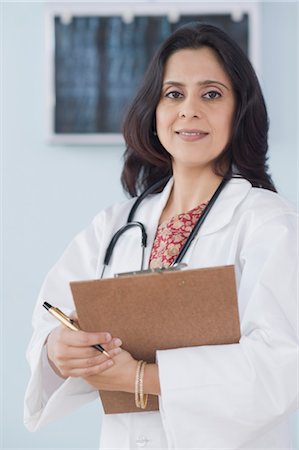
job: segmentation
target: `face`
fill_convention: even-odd
[[[161,143],[172,157],[173,167],[184,166],[212,167],[213,161],[223,150],[229,140],[235,106],[234,95],[231,82],[211,48],[204,47],[199,49],[186,49],[180,50],[171,55],[165,64],[164,76],[161,97],[156,110],[156,118],[157,134]]]

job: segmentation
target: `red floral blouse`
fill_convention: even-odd
[[[150,268],[154,268],[169,267],[173,262],[183,246],[193,228],[203,211],[207,203],[203,203],[188,212],[177,215],[173,217],[167,222],[163,222],[158,226],[150,258]]]

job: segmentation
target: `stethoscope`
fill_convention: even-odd
[[[133,220],[136,211],[142,201],[149,195],[157,191],[158,189],[166,184],[170,177],[167,177],[160,180],[145,190],[135,201],[129,213],[126,224],[121,227],[112,237],[105,254],[103,265],[103,269],[101,274],[101,278],[103,277],[106,267],[108,266],[112,256],[113,251],[118,240],[126,231],[132,228],[139,228],[141,235],[141,240],[142,254],[140,271],[143,271],[145,249],[147,245],[147,233],[145,227],[141,222]],[[180,264],[192,242],[196,236],[217,199],[225,186],[231,177],[232,176],[225,176],[218,187],[197,221],[183,246],[171,266],[176,266]]]

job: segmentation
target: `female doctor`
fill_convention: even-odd
[[[158,50],[124,122],[126,148],[122,178],[123,187],[134,198],[139,191],[154,186],[133,211],[134,199],[113,206],[99,213],[89,227],[75,238],[45,280],[33,317],[34,333],[27,353],[32,373],[25,399],[25,424],[31,431],[98,397],[98,389],[135,393],[136,372],[141,365],[122,347],[121,336],[111,336],[108,329],[98,333],[74,332],[59,325],[41,306],[44,299],[48,299],[68,314],[74,309],[69,281],[111,277],[116,273],[150,267],[167,267],[175,262],[178,256],[192,268],[208,267],[234,264],[236,272],[242,338],[238,344],[206,346],[157,351],[155,364],[143,364],[143,393],[159,396],[159,412],[103,415],[101,449],[130,449],[144,447],[151,449],[291,449],[289,416],[295,410],[298,392],[298,310],[296,292],[296,213],[276,192],[266,167],[268,118],[260,86],[250,63],[238,46],[221,30],[210,25],[190,24],[175,31]],[[188,235],[207,211],[205,219],[190,245],[183,251]],[[89,346],[101,343],[111,353],[112,361]],[[140,241],[147,233],[147,247],[141,248]],[[114,234],[124,226],[123,233]],[[113,237],[113,252],[109,245]],[[131,221],[143,224],[133,226]]]

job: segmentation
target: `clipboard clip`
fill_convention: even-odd
[[[162,273],[176,271],[183,269],[187,267],[187,264],[183,262],[180,262],[168,267],[155,268],[151,269],[152,268],[136,271],[127,272],[119,273],[115,274],[114,277],[117,278],[125,276],[140,275],[155,273]]]

